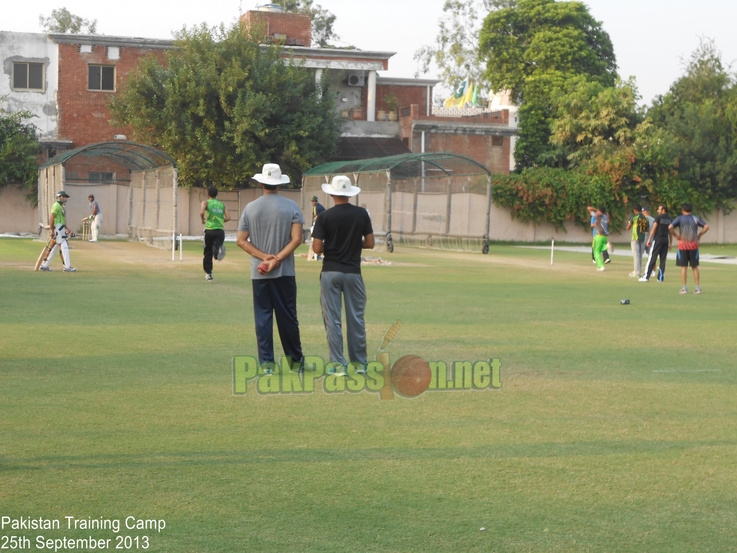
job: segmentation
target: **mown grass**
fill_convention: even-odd
[[[701,296],[679,295],[679,274],[671,263],[665,284],[632,282],[630,260],[616,257],[605,273],[596,273],[587,255],[559,251],[551,268],[548,252],[493,244],[489,255],[398,248],[394,254],[378,253],[394,265],[365,267],[369,353],[374,356],[388,327],[399,318],[403,326],[389,349],[393,360],[410,353],[442,361],[502,359],[502,387],[500,391],[428,393],[411,400],[380,401],[375,393],[232,396],[231,357],[255,354],[248,260],[233,248],[215,270],[215,283],[204,283],[197,244],[186,244],[184,263],[167,261],[169,254],[129,243],[74,244],[75,274],[31,272],[41,245],[30,240],[0,240],[0,516],[166,519],[165,531],[150,533],[152,551],[602,551],[730,551],[737,525],[737,428],[734,266],[703,264]],[[319,308],[318,264],[297,259],[300,321],[305,352],[326,357],[327,351]],[[85,537],[85,531],[24,532],[28,535]]]

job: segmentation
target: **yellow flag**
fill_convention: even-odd
[[[465,79],[452,95],[445,101],[444,106],[445,108],[459,107],[463,105],[461,101],[465,95],[469,87],[468,79]]]
[[[468,104],[473,104],[473,99],[475,87],[476,86],[471,83],[470,82],[462,98],[458,102],[458,107],[464,107]]]

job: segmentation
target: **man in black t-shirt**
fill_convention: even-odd
[[[657,210],[658,215],[655,218],[646,245],[650,250],[646,272],[638,281],[647,283],[654,269],[657,258],[661,258],[657,278],[658,282],[663,282],[666,265],[667,254],[672,244],[672,239],[669,229],[672,220],[665,205],[661,204]]]
[[[364,316],[366,301],[366,292],[361,273],[361,250],[374,248],[374,239],[371,221],[366,210],[350,203],[350,198],[360,193],[360,188],[353,186],[349,178],[341,175],[333,178],[331,183],[322,185],[323,191],[332,196],[335,206],[322,212],[316,220],[313,237],[313,250],[318,254],[323,253],[324,257],[320,278],[322,311],[330,353],[330,361],[345,367],[348,363],[343,353],[343,340],[341,328],[341,303],[345,302],[348,350],[349,362],[362,365],[356,369],[364,373],[367,362],[367,349]]]

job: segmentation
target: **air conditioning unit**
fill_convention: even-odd
[[[363,72],[348,72],[346,81],[349,86],[363,87],[365,78]]]

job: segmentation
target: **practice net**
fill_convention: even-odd
[[[308,214],[311,209],[310,198],[315,195],[326,208],[332,206],[331,197],[322,190],[322,184],[328,182],[336,175],[347,175],[362,190],[351,202],[366,208],[370,215],[376,240],[391,253],[395,244],[466,251],[477,250],[487,253],[490,222],[491,198],[491,173],[482,165],[466,157],[447,153],[407,154],[375,159],[328,163],[309,170],[303,177],[302,208]]]

